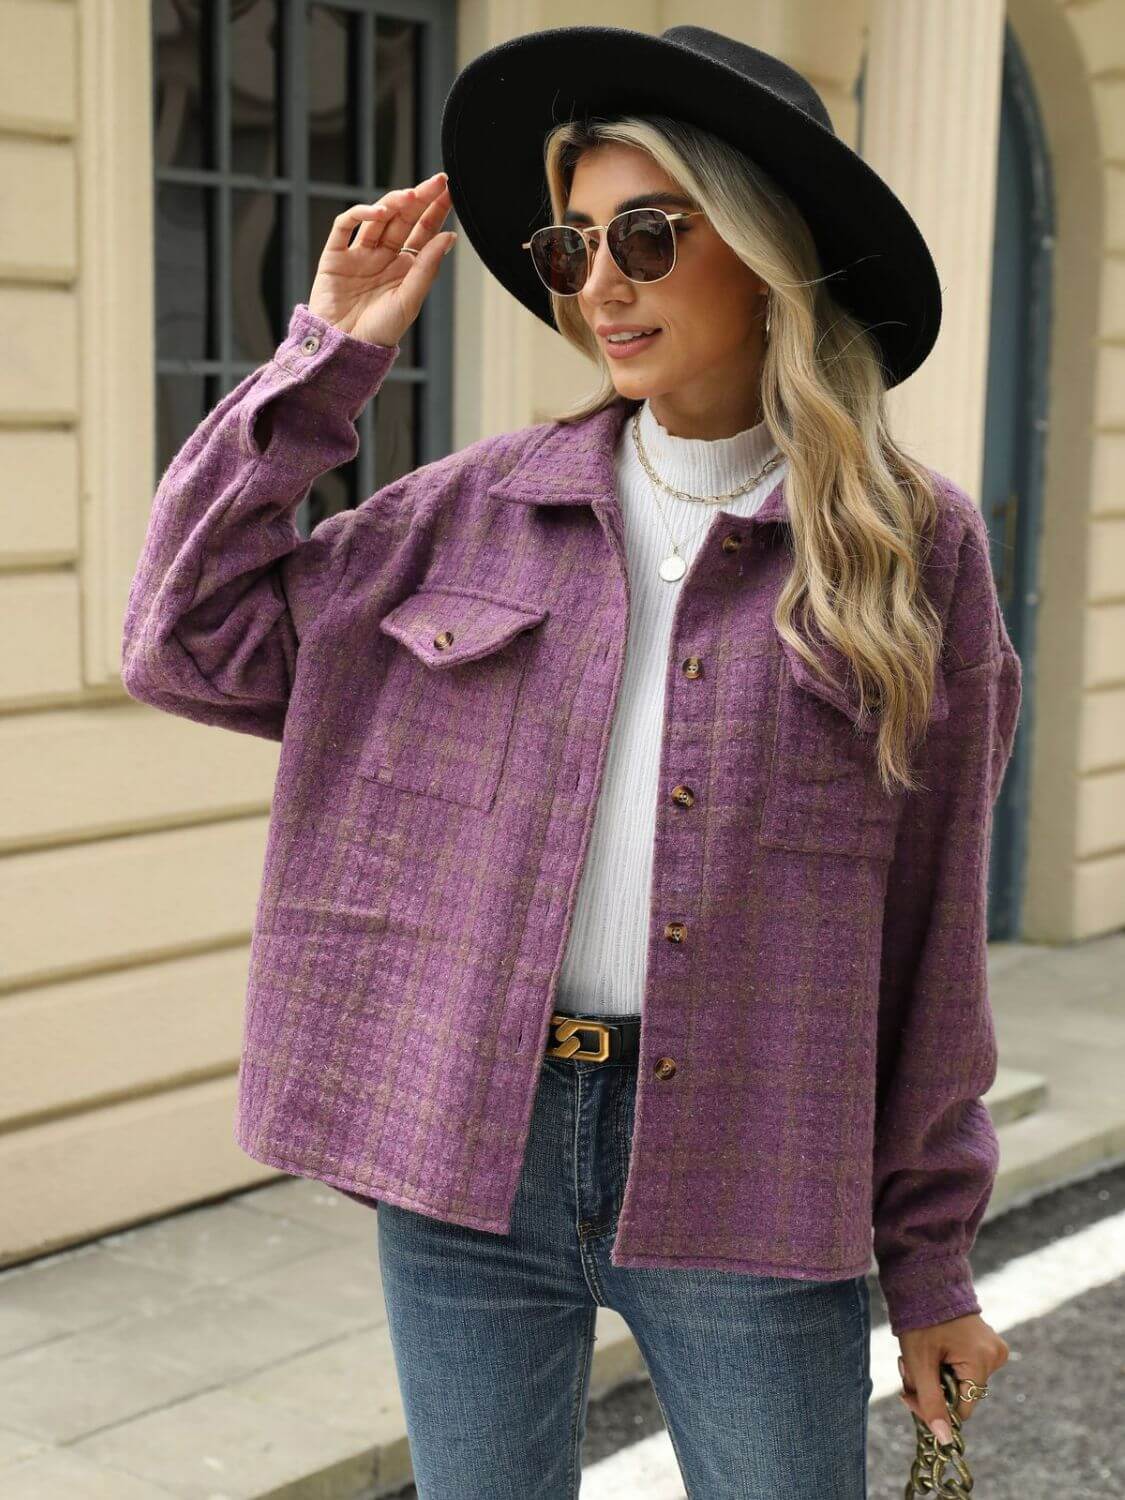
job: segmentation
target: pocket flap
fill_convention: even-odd
[[[404,644],[427,667],[442,669],[480,658],[504,647],[520,633],[543,622],[548,616],[549,610],[501,600],[492,595],[442,585],[424,584],[381,619],[379,629]]]
[[[860,732],[876,733],[879,726],[878,714],[869,712],[861,717],[858,683],[847,659],[842,652],[825,642],[817,649],[821,660],[834,680],[830,682],[819,677],[789,642],[779,637],[791,676],[798,686],[834,706],[848,717]],[[944,675],[939,664],[935,672],[934,688],[928,723],[944,720],[948,715],[948,702]]]

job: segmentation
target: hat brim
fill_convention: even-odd
[[[515,37],[480,54],[459,73],[445,101],[440,130],[442,159],[454,211],[482,262],[523,305],[557,332],[549,295],[521,244],[552,215],[543,164],[543,142],[550,128],[568,119],[662,112],[707,129],[758,163],[794,201],[810,228],[831,293],[867,329],[880,347],[887,387],[900,383],[924,361],[936,339],[941,317],[941,290],[933,259],[915,220],[883,179],[837,135],[790,102],[728,65],[669,39],[626,28],[577,26],[542,30]]]

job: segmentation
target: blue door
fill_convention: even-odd
[[[1035,709],[1033,689],[1037,561],[1042,511],[1054,215],[1047,149],[1030,76],[1010,24],[1005,27],[998,155],[982,505],[992,541],[992,560],[1007,628],[1023,665],[1023,702],[1014,753],[995,810],[989,892],[989,936],[1000,939],[1018,937],[1025,847],[1028,763]]]
[[[1037,554],[1041,518],[1047,398],[1048,346],[1054,214],[1046,146],[1030,77],[1010,24],[1005,27],[998,149],[985,443],[981,504],[992,542],[992,562],[1007,628],[1023,665],[1023,701],[1014,751],[994,813],[989,886],[989,939],[1000,940],[1018,937],[1025,848],[1028,754],[1034,720],[1034,660]],[[862,116],[865,61],[854,92],[859,110],[859,148],[862,153]]]

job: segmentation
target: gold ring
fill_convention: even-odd
[[[974,1401],[989,1394],[988,1384],[978,1384],[969,1377],[963,1377],[958,1380],[958,1385],[968,1385],[971,1389],[966,1393],[961,1394],[961,1399],[968,1401]]]

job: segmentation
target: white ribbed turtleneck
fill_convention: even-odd
[[[617,495],[622,508],[631,597],[629,632],[619,700],[611,733],[604,776],[555,999],[558,1009],[605,1016],[638,1015],[642,1012],[650,921],[650,884],[663,724],[664,686],[673,612],[683,579],[671,583],[660,577],[659,563],[671,553],[670,529],[688,569],[718,510],[750,516],[787,472],[784,459],[747,493],[716,505],[683,500],[659,489],[659,503],[634,447],[631,415],[624,425],[616,452]],[[641,440],[652,467],[665,482],[694,495],[717,495],[749,481],[776,450],[763,421],[728,438],[711,440],[673,437],[656,419],[647,400],[639,409]]]

